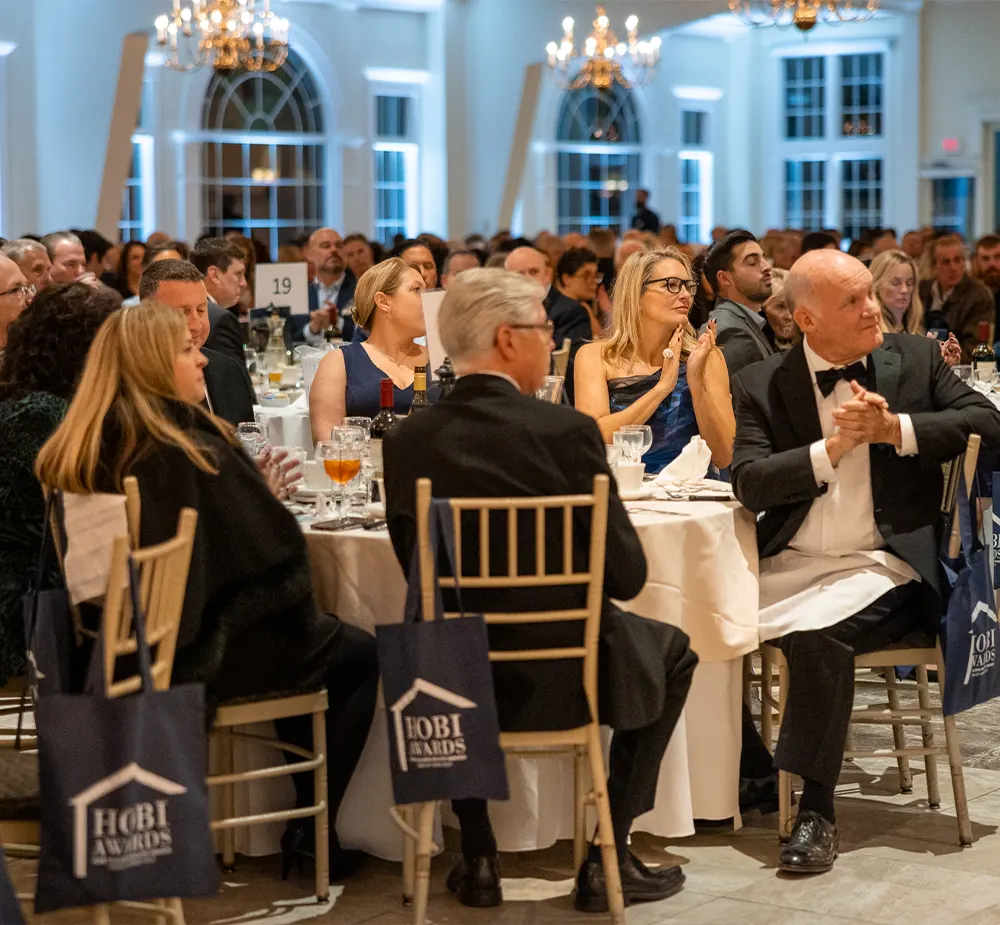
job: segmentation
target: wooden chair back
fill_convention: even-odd
[[[945,488],[941,511],[946,518],[950,518],[950,530],[948,554],[953,558],[958,556],[961,546],[959,520],[957,514],[957,504],[960,481],[960,473],[964,471],[967,486],[971,486],[975,475],[981,444],[981,436],[973,433],[968,439],[965,453],[952,462],[946,469]]]
[[[153,684],[156,691],[169,688],[198,515],[193,509],[183,509],[179,515],[177,533],[173,538],[154,546],[130,552],[137,569],[139,583],[138,596],[145,615],[146,638],[151,652]],[[106,694],[109,698],[127,695],[141,689],[142,680],[131,658],[130,673],[116,678],[115,671],[119,658],[135,656],[137,649],[131,593],[129,589],[129,568],[130,542],[123,536],[115,539],[102,617],[103,661]]]
[[[565,377],[567,372],[571,342],[569,338],[564,338],[561,347],[553,351],[551,355],[555,372],[554,374]]]
[[[487,612],[482,615],[487,625],[534,625],[575,622],[585,623],[582,646],[490,651],[491,662],[513,661],[580,660],[583,684],[593,718],[598,716],[597,690],[598,642],[602,606],[609,488],[608,476],[596,475],[591,495],[509,498],[454,498],[450,499],[455,548],[455,570],[462,591],[533,589],[575,586],[586,591],[585,607],[556,610],[513,612]],[[439,551],[431,548],[429,520],[433,487],[429,478],[417,481],[416,505],[418,557],[423,613],[435,613],[435,565]],[[527,574],[519,570],[518,520],[522,512],[533,512],[535,547],[533,567]],[[462,564],[463,514],[471,515],[478,538],[479,575],[465,575]],[[492,573],[490,520],[495,511],[506,515],[503,543],[506,547],[506,568],[501,575]],[[578,571],[574,566],[574,525],[578,512],[590,512],[590,530],[586,570]],[[555,571],[547,570],[547,539],[562,543],[561,567]],[[561,511],[559,536],[552,537],[547,534],[551,511]],[[438,586],[444,591],[456,589],[455,576],[438,576]],[[445,612],[446,617],[459,616],[454,612]]]
[[[130,542],[133,549],[140,548],[141,499],[138,481],[134,476],[127,476],[123,482],[124,492],[126,500],[126,515]]]

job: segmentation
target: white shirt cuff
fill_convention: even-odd
[[[304,338],[307,345],[318,347],[325,345],[326,342],[325,329],[317,333],[313,332],[309,325],[307,324],[304,330]]]
[[[901,444],[896,453],[901,456],[908,456],[917,455],[918,449],[915,432],[909,414],[900,414],[897,416],[899,421],[901,434]]]
[[[836,472],[827,452],[825,444],[825,438],[810,444],[810,458],[815,479],[818,487],[836,480]]]

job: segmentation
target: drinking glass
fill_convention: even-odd
[[[988,367],[981,365],[977,367],[973,366],[972,385],[976,390],[986,394],[992,391],[992,380],[995,370],[992,366]]]
[[[268,444],[268,434],[266,424],[255,422],[238,423],[237,434],[244,448],[249,456],[255,459],[264,452]]]
[[[640,463],[642,457],[650,448],[652,444],[652,428],[648,425],[625,425],[614,434],[614,445],[620,448],[625,461],[631,463]]]
[[[371,488],[371,479],[374,469],[372,465],[370,446],[371,439],[370,434],[372,419],[366,416],[348,416],[343,419],[343,426],[357,428],[362,431],[363,437],[362,467],[359,476],[348,488],[351,509],[363,510],[369,500]]]
[[[299,447],[287,446],[289,447],[274,447],[272,453],[282,470],[282,481],[283,497],[292,493],[299,487],[304,477],[304,465],[307,455],[306,450]]]
[[[621,451],[620,446],[609,446],[605,446],[607,462],[610,468],[614,471],[618,464],[621,458]]]
[[[546,376],[543,381],[543,385],[536,391],[536,397],[544,401],[552,403],[560,403],[565,377],[561,376]]]
[[[338,488],[336,501],[340,517],[344,517],[347,513],[345,509],[345,486],[360,473],[363,447],[363,434],[358,428],[348,427],[336,427],[332,429],[330,441],[321,441],[316,448],[316,458],[321,460],[327,474]]]
[[[972,368],[971,364],[965,364],[952,367],[953,371],[958,378],[967,384],[971,384],[972,376]]]

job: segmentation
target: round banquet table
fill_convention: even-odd
[[[303,395],[287,407],[266,407],[254,404],[255,417],[258,423],[267,425],[269,442],[274,446],[300,447],[306,450],[308,460],[313,458],[314,446],[308,409],[307,397]]]
[[[733,819],[739,827],[738,791],[741,736],[742,657],[757,647],[758,567],[754,516],[735,502],[672,502],[644,501],[627,505],[648,559],[648,580],[638,597],[622,605],[639,615],[673,624],[687,632],[700,659],[685,708],[661,765],[655,809],[636,820],[634,829],[665,837],[683,837],[694,833],[693,819]],[[376,624],[402,621],[406,583],[386,531],[313,531],[304,525],[318,604],[345,621],[374,633]],[[511,800],[491,804],[490,812],[501,851],[545,849],[559,839],[572,837],[572,767],[568,759],[508,759]],[[336,821],[341,843],[390,860],[401,859],[403,837],[389,815],[392,800],[385,707],[380,702],[369,739]],[[449,810],[445,808],[445,822],[455,822]]]

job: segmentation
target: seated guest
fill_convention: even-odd
[[[434,289],[438,287],[439,276],[436,262],[430,246],[422,240],[413,239],[403,241],[395,249],[392,255],[400,258],[406,263],[416,267],[421,274],[426,289]]]
[[[32,239],[25,238],[9,241],[0,248],[0,254],[12,260],[17,264],[23,275],[27,284],[34,287],[36,293],[41,291],[49,285],[49,277],[51,265],[46,248],[39,242]]]
[[[604,332],[603,319],[598,317],[595,305],[603,278],[596,253],[591,248],[584,246],[567,248],[555,266],[554,287],[570,301],[558,305],[546,306],[556,327],[554,338],[558,346],[562,346],[562,338],[571,337],[571,358],[584,342],[601,337]],[[585,334],[581,319],[581,309],[586,313],[587,327]],[[552,310],[557,310],[558,314],[554,315]]]
[[[49,281],[53,284],[62,284],[74,282],[80,279],[86,271],[86,258],[83,245],[78,236],[67,230],[46,235],[41,243],[46,247],[51,264]]]
[[[476,269],[482,266],[481,258],[478,252],[469,250],[451,251],[445,259],[441,276],[441,287],[446,290],[455,277],[460,273],[470,269]]]
[[[925,324],[928,331],[943,331],[955,334],[961,347],[963,363],[970,363],[972,352],[978,341],[978,326],[981,321],[993,323],[995,319],[995,305],[992,293],[983,283],[970,277],[967,272],[965,245],[957,234],[945,234],[932,241],[928,246],[929,263],[933,278],[919,283],[919,294],[926,312]]]
[[[191,252],[183,241],[165,241],[152,244],[146,244],[143,255],[142,264],[143,272],[150,264],[164,259],[187,260]],[[141,300],[138,294],[123,300],[123,308],[138,304]]]
[[[731,480],[737,499],[756,515],[760,552],[761,638],[772,638],[787,658],[790,676],[787,706],[774,759],[776,767],[803,777],[805,784],[790,842],[781,852],[781,870],[814,874],[831,869],[839,849],[833,794],[842,762],[853,700],[855,656],[887,647],[915,630],[936,631],[945,584],[938,558],[941,536],[942,463],[964,452],[969,434],[980,434],[987,453],[1000,449],[1000,412],[950,372],[936,344],[926,338],[882,333],[871,273],[856,259],[837,251],[813,251],[798,260],[785,282],[785,296],[805,337],[792,351],[747,368],[733,380],[738,421]]]
[[[697,330],[701,330],[708,321],[715,304],[715,294],[705,274],[705,265],[708,257],[711,252],[711,247],[703,250],[691,260],[692,277],[698,285],[689,314],[689,323]]]
[[[348,269],[356,279],[360,279],[363,274],[374,265],[375,261],[372,247],[365,235],[358,233],[347,235],[343,242],[343,256]]]
[[[397,414],[408,414],[413,398],[414,367],[428,364],[426,349],[414,343],[414,339],[425,335],[425,328],[421,295],[425,287],[420,271],[398,258],[390,258],[367,271],[357,285],[353,309],[355,324],[369,332],[366,342],[348,344],[327,354],[321,361],[312,384],[309,397],[311,427],[315,441],[329,439],[331,428],[340,425],[346,416],[376,416],[380,407],[381,380],[387,377],[394,382],[394,409]]]
[[[341,236],[335,229],[322,228],[311,234],[306,247],[306,256],[309,263],[315,270],[315,278],[309,283],[309,322],[300,330],[295,315],[290,322],[294,326],[293,335],[296,340],[304,339],[307,344],[318,346],[325,344],[328,329],[345,341],[351,341],[354,331],[354,325],[350,313],[350,305],[353,300],[357,279],[346,267]]]
[[[0,686],[25,671],[26,648],[22,600],[36,581],[45,505],[33,468],[39,450],[62,420],[83,368],[90,344],[105,319],[121,305],[120,296],[108,288],[74,284],[51,288],[39,295],[10,328],[7,348],[0,362],[0,581]],[[41,588],[57,587],[58,567],[42,580]]]
[[[203,682],[210,702],[324,685],[331,699],[327,716],[331,867],[333,877],[346,874],[349,861],[340,850],[334,825],[339,807],[366,740],[375,705],[378,682],[374,638],[318,610],[313,594],[303,534],[292,515],[275,498],[226,425],[202,409],[204,360],[178,312],[161,305],[146,305],[117,312],[104,324],[94,341],[79,388],[61,425],[41,450],[35,470],[46,488],[72,492],[122,492],[124,477],[136,476],[142,497],[141,546],[155,545],[175,536],[180,509],[190,507],[199,513],[172,676],[176,683]],[[310,748],[311,718],[277,720],[278,736],[291,743]],[[293,821],[282,843],[286,855],[305,850],[309,841],[304,822]],[[294,776],[298,806],[313,804],[312,773]]]
[[[772,294],[764,304],[763,311],[773,336],[775,350],[784,353],[801,340],[801,334],[784,297],[784,282],[788,271],[772,268]]]
[[[33,298],[35,293],[16,263],[6,256],[0,256],[0,359],[2,359],[7,341],[9,329]]]
[[[139,279],[142,273],[142,269],[145,246],[142,241],[132,240],[123,244],[120,254],[115,287],[124,300],[138,295]]]
[[[1000,235],[994,234],[987,234],[977,240],[974,254],[975,276],[993,293],[996,310],[996,320],[1000,322]],[[1000,325],[994,325],[994,339],[1000,339],[997,335],[1000,330]]]
[[[73,231],[80,239],[84,248],[86,263],[85,272],[92,275],[94,279],[100,279],[104,271],[104,260],[113,247],[113,243],[99,232],[93,229]]]
[[[408,571],[416,542],[415,480],[429,477],[436,497],[492,497],[589,494],[596,474],[609,474],[601,433],[590,419],[564,406],[539,401],[533,396],[548,371],[552,331],[542,301],[544,289],[507,271],[471,270],[456,279],[442,303],[440,318],[442,339],[460,377],[451,393],[436,405],[402,423],[384,441],[388,527],[398,559]],[[612,482],[609,502],[602,625],[601,720],[617,730],[612,738],[608,792],[626,903],[662,899],[680,890],[684,878],[678,867],[651,873],[628,851],[628,834],[635,817],[653,808],[661,758],[682,710],[697,659],[682,630],[622,612],[607,599],[629,600],[641,590],[646,576],[645,554]],[[569,729],[591,720],[580,682],[579,662],[494,664],[494,682],[501,730],[514,731]],[[452,802],[460,821],[463,858],[447,882],[466,906],[496,906],[502,899],[496,844],[485,801],[463,800]],[[513,612],[550,607],[579,607],[577,591],[544,588],[475,593],[468,603],[475,609]],[[599,851],[593,846],[577,876],[576,907],[584,911],[605,911],[607,903]],[[580,645],[561,628],[490,628],[496,645],[529,644],[523,633],[533,633],[531,646]],[[587,548],[590,525],[578,523],[574,537],[575,549]],[[520,541],[524,549],[534,545],[534,530]]]
[[[653,432],[653,444],[643,458],[648,473],[657,473],[678,456],[693,436],[700,434],[710,447],[714,464],[722,469],[730,464],[735,427],[726,363],[721,351],[716,349],[714,324],[700,338],[687,322],[695,288],[687,258],[673,247],[665,250],[633,254],[622,267],[615,288],[611,339],[583,346],[578,354],[576,372],[576,407],[596,420],[605,444],[612,444],[614,433],[624,425],[649,424]]]
[[[165,259],[150,265],[142,274],[139,293],[143,302],[158,301],[184,314],[196,348],[200,350],[207,360],[204,375],[205,388],[203,398],[210,411],[234,425],[255,420],[253,408],[256,398],[245,363],[204,346],[209,335],[208,297],[203,275],[193,264],[183,260]]]
[[[836,240],[830,235],[824,232],[813,232],[806,235],[802,241],[802,253],[804,254],[813,250],[830,249],[839,249]],[[781,272],[788,272],[784,270]]]
[[[210,331],[205,346],[245,365],[243,330],[236,314],[243,292],[247,289],[245,255],[243,249],[236,243],[223,238],[207,238],[200,241],[191,253],[191,263],[204,275],[204,287],[208,296],[208,316]]]
[[[923,232],[919,230],[912,230],[906,232],[903,237],[900,249],[915,261],[919,261],[923,255],[925,246],[925,240]]]
[[[766,330],[767,320],[761,309],[771,294],[771,267],[757,239],[748,231],[736,230],[714,245],[705,261],[705,274],[716,299],[710,316],[717,326],[717,342],[724,354],[730,377],[746,366],[771,356],[774,351]]]

